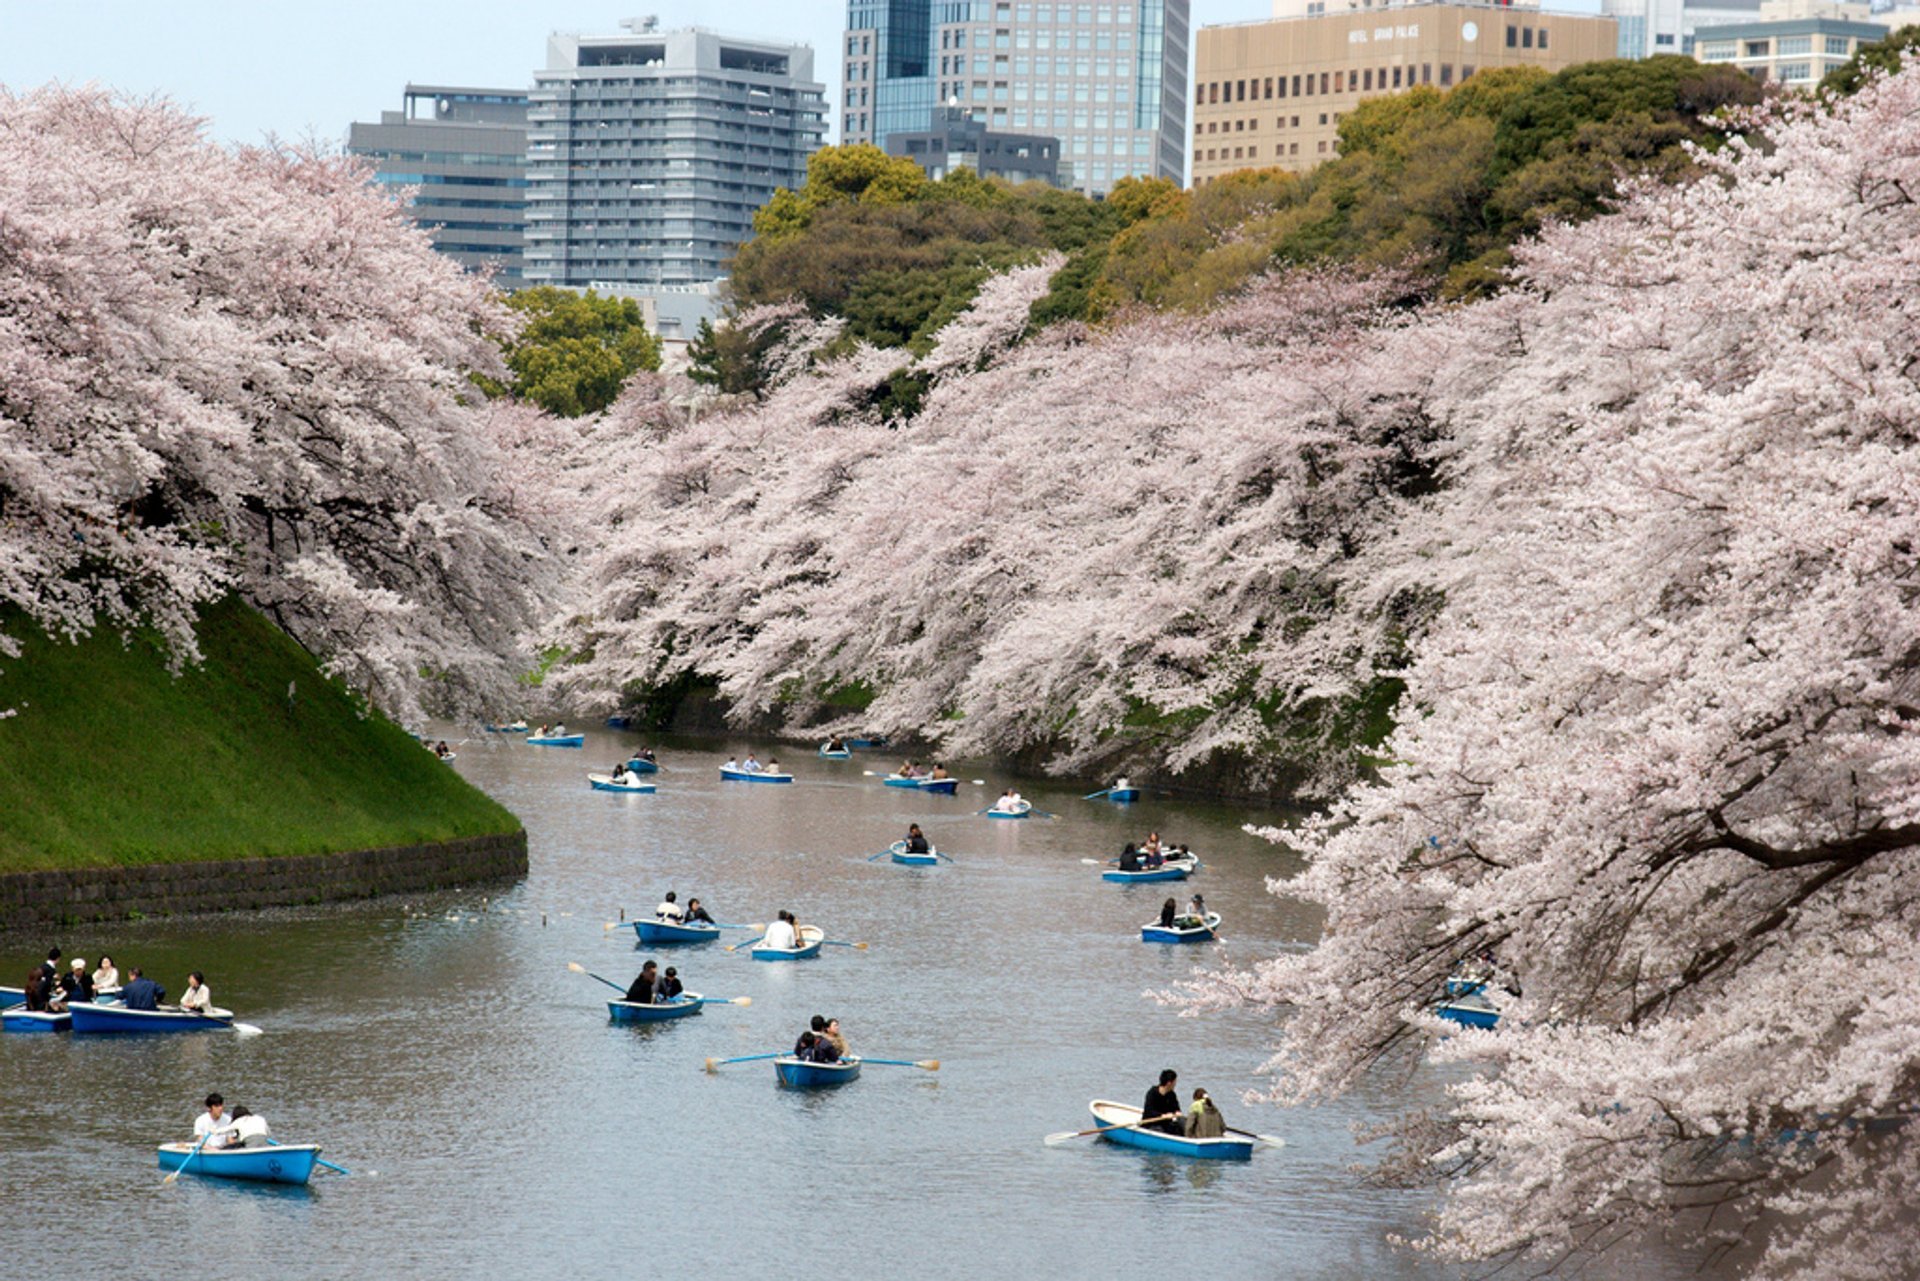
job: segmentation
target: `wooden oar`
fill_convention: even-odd
[[[1106,795],[1113,789],[1109,788],[1084,796],[1082,799],[1095,799]]]
[[[163,1180],[163,1186],[172,1184],[212,1136],[210,1131],[197,1142],[192,1150],[182,1161],[179,1167],[168,1173]]]
[[[1109,1131],[1141,1127],[1157,1120],[1161,1117],[1143,1118],[1134,1122],[1104,1125],[1076,1132],[1058,1132],[1046,1135],[1043,1141],[1047,1146],[1058,1146],[1071,1139],[1104,1133]],[[1161,1115],[1178,1118],[1178,1112]]]
[[[743,996],[736,998],[720,998],[702,997],[696,998],[700,1004],[725,1004],[746,1007],[752,1005],[752,997]]]
[[[592,972],[575,962],[568,962],[567,967],[570,971],[587,975],[624,994],[629,988]]]
[[[911,1061],[875,1058],[863,1056],[856,1056],[862,1065],[873,1064],[917,1067],[929,1071],[937,1071],[941,1064],[938,1059]]]
[[[316,1155],[314,1159],[316,1164],[344,1175],[351,1175],[352,1171],[343,1166],[321,1159]],[[286,1146],[269,1136],[265,1141],[272,1146]]]
[[[789,1050],[768,1053],[720,1059],[709,1058],[705,1060],[705,1070],[709,1073],[714,1073],[717,1067],[741,1062],[758,1061],[789,1056]]]
[[[727,946],[723,949],[727,952],[731,953],[742,947],[749,947],[761,941],[765,938],[765,933],[755,938]]]
[[[905,842],[897,842],[887,848],[864,859],[870,862],[886,856],[892,853],[897,849],[903,848]]]
[[[866,942],[851,942],[828,939],[821,939],[821,943],[827,945],[843,946],[860,950],[869,950],[870,944]]]
[[[1267,1146],[1275,1148],[1282,1148],[1286,1146],[1285,1140],[1278,1136],[1260,1134],[1229,1126],[1223,1125],[1223,1129],[1230,1133],[1252,1138]]]
[[[931,849],[931,852],[938,857],[946,860],[947,862],[951,863],[956,862],[952,857],[941,852],[936,849]]]

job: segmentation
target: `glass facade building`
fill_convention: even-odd
[[[526,278],[531,283],[573,286],[685,287],[718,280],[737,246],[751,235],[752,216],[781,187],[800,188],[809,156],[822,145],[825,132],[824,86],[812,80],[812,51],[804,45],[732,37],[699,28],[660,32],[644,21],[620,37],[557,35],[549,40],[548,69],[536,73],[528,117]]]
[[[1070,170],[1075,188],[1100,195],[1125,176],[1184,179],[1190,0],[849,0],[844,48],[843,140],[886,146],[893,135],[928,131],[937,107],[959,108],[988,129],[1058,138],[1063,173]]]

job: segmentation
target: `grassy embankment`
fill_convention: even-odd
[[[20,659],[0,660],[0,709],[16,709],[0,726],[0,872],[197,861],[375,848],[517,831],[520,823],[384,717],[360,715],[355,699],[320,673],[309,655],[262,616],[231,600],[204,613],[199,633],[205,661],[174,678],[156,644],[98,634],[75,646],[33,636]]]

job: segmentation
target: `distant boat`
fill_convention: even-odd
[[[22,1005],[0,1011],[0,1026],[8,1033],[28,1033],[64,1031],[70,1029],[73,1018],[69,1012],[29,1011]]]
[[[192,1032],[232,1028],[233,1016],[231,1011],[215,1008],[203,1014],[175,1009],[144,1010],[130,1009],[123,1006],[84,1002],[71,1002],[68,1007],[72,1017],[72,1030],[76,1033],[113,1033]]]
[[[634,929],[639,944],[690,944],[716,941],[720,935],[720,926],[700,923],[679,923],[661,920],[639,920],[625,923],[625,927]]]
[[[629,772],[638,773],[658,773],[659,767],[656,761],[645,757],[635,756],[626,761],[626,765]]]
[[[913,866],[929,866],[937,864],[939,857],[936,850],[931,847],[924,853],[908,852],[905,841],[897,841],[889,849],[891,861],[897,864]]]
[[[484,727],[488,733],[516,734],[524,734],[529,732],[529,725],[523,721],[517,721],[502,725],[489,724]]]
[[[891,787],[916,789],[924,793],[952,795],[956,793],[959,780],[955,778],[936,779],[928,777],[893,774],[885,776],[882,780],[885,785]]]
[[[1090,1109],[1100,1126],[1129,1127],[1103,1130],[1100,1137],[1120,1145],[1202,1159],[1227,1160],[1250,1160],[1255,1140],[1230,1135],[1214,1138],[1191,1138],[1138,1125],[1144,1114],[1142,1109],[1104,1100],[1090,1102]],[[1172,1119],[1180,1120],[1177,1112]]]
[[[651,794],[657,792],[657,785],[651,782],[642,781],[630,774],[616,781],[609,773],[590,772],[587,776],[594,790],[643,794]]]
[[[1192,920],[1192,917],[1177,917],[1175,926],[1161,926],[1157,920],[1142,927],[1141,938],[1143,942],[1162,943],[1183,943],[1213,941],[1222,917],[1216,912],[1207,912],[1204,923],[1185,926],[1177,925],[1178,920]]]
[[[779,1084],[791,1088],[816,1088],[842,1085],[857,1079],[860,1074],[861,1060],[857,1057],[849,1057],[837,1062],[825,1063],[806,1061],[789,1055],[773,1059]]]
[[[1000,808],[1000,804],[997,800],[994,805],[985,811],[986,817],[998,819],[1024,819],[1029,817],[1032,807],[1031,803],[1023,799],[1004,809]]]
[[[1107,798],[1111,801],[1124,803],[1136,801],[1139,797],[1141,788],[1131,787],[1108,789]]]
[[[818,750],[818,755],[823,758],[841,760],[851,759],[851,749],[845,746],[834,748],[827,743],[822,743]]]
[[[580,748],[584,746],[584,733],[579,734],[538,736],[530,734],[525,741],[530,745],[569,748]]]
[[[1500,1017],[1498,1009],[1478,990],[1457,993],[1434,1010],[1440,1018],[1468,1027],[1484,1029],[1490,1029],[1496,1026]]]
[[[631,727],[631,717],[622,715],[614,715],[606,718],[605,723],[606,727],[617,730],[625,730]]]
[[[304,1184],[309,1181],[321,1150],[317,1145],[276,1144],[258,1148],[194,1149],[195,1145],[183,1143],[166,1143],[158,1146],[158,1163],[161,1170],[209,1177],[296,1184]]]
[[[849,748],[856,749],[868,749],[872,750],[883,749],[888,745],[889,739],[883,735],[875,737],[856,737],[845,740]]]
[[[1111,868],[1101,872],[1101,880],[1125,884],[1174,881],[1187,879],[1192,869],[1199,865],[1196,861],[1191,863],[1179,862],[1168,862],[1157,868],[1146,868],[1132,872]]]
[[[729,769],[723,766],[720,770],[721,780],[755,783],[789,784],[793,782],[793,777],[789,772],[771,773],[764,770],[751,771],[739,768]]]
[[[703,1008],[699,995],[694,993],[684,993],[679,997],[663,1003],[638,1003],[619,999],[607,1001],[610,1019],[615,1022],[655,1022],[701,1014]]]
[[[792,949],[777,949],[758,944],[749,949],[749,954],[755,961],[786,961],[815,958],[820,954],[824,932],[815,926],[803,925],[798,930],[799,946]]]

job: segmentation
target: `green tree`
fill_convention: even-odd
[[[613,402],[628,376],[640,369],[658,370],[661,356],[660,341],[646,330],[639,302],[541,285],[508,295],[505,304],[524,318],[516,338],[501,343],[512,378],[506,386],[483,379],[480,384],[491,395],[507,394],[536,404],[556,415],[571,417],[597,412]]]
[[[1882,40],[1860,46],[1850,59],[1824,76],[1819,86],[1821,92],[1839,96],[1850,96],[1864,86],[1872,73],[1888,73],[1898,70],[1903,59],[1920,53],[1920,25],[1909,25],[1896,30]]]

